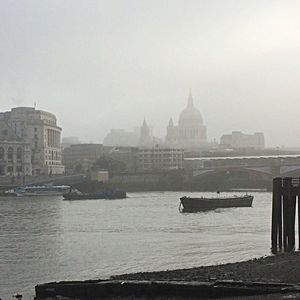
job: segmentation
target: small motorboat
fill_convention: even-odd
[[[188,197],[185,196],[180,198],[180,203],[179,210],[182,212],[195,212],[202,211],[211,210],[219,208],[244,207],[251,207],[254,196],[246,194],[242,196],[220,197],[213,197],[209,198],[201,197],[200,198]]]

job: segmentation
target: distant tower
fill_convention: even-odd
[[[169,121],[169,123],[167,127],[167,129],[166,142],[172,144],[176,143],[177,137],[177,131],[176,126],[175,128],[172,118],[172,116]]]
[[[145,118],[144,120],[140,131],[139,144],[140,146],[144,146],[151,145],[152,141],[151,135],[150,134],[150,130],[147,124]]]
[[[191,91],[190,89],[188,99],[188,103],[187,107],[193,108],[194,106],[193,101],[193,97]]]

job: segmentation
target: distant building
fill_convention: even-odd
[[[138,144],[140,146],[152,146],[153,142],[153,139],[150,133],[150,129],[146,122],[145,118],[144,120],[140,131],[140,134]]]
[[[167,127],[166,144],[182,148],[186,150],[198,150],[204,147],[207,147],[207,131],[206,127],[203,122],[202,116],[199,110],[194,106],[192,94],[190,92],[188,99],[187,107],[181,112],[177,126],[174,125],[172,118],[171,118]]]
[[[220,146],[224,148],[224,147],[236,149],[247,148],[259,149],[263,149],[265,145],[264,144],[264,134],[260,132],[255,133],[251,135],[252,134],[245,134],[239,131],[233,131],[232,134],[224,135],[221,138],[220,142]]]
[[[114,159],[123,162],[126,166],[126,171],[129,172],[136,172],[138,169],[138,148],[136,147],[113,147],[115,148],[111,149],[108,155]]]
[[[5,120],[0,120],[0,176],[10,176],[14,177],[19,176],[32,175],[31,153],[30,144],[26,142],[15,133],[13,129],[9,126]]]
[[[31,155],[32,171],[33,175],[46,174],[60,174],[64,173],[64,167],[62,163],[61,134],[62,129],[57,126],[55,115],[44,111],[29,107],[18,107],[16,108],[12,108],[11,111],[0,113],[0,120],[4,120],[12,128],[16,135],[20,137],[24,142],[30,145]]]
[[[94,181],[103,182],[107,182],[109,179],[109,172],[105,170],[101,170],[103,171],[91,171],[90,174],[90,180]]]
[[[138,145],[138,143],[140,132],[140,128],[137,128],[133,131],[126,131],[122,129],[113,129],[108,133],[104,139],[103,144],[106,146],[110,146],[114,147],[118,146],[133,147]]]
[[[184,153],[184,149],[172,147],[167,148],[163,147],[155,146],[157,147],[145,148],[140,148],[138,152],[139,156],[139,170],[142,171],[165,170],[183,169]]]
[[[63,137],[62,140],[62,148],[65,148],[75,144],[80,144],[79,138],[74,136],[69,136],[71,137]]]
[[[82,171],[87,171],[92,166],[94,162],[100,158],[103,154],[103,145],[101,144],[74,144],[76,145],[71,145],[71,146],[64,149],[63,156],[63,161],[68,172],[72,172],[74,171],[77,166],[78,170],[82,169],[80,170]]]

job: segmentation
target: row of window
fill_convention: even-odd
[[[162,149],[151,149],[149,152],[149,149],[143,149],[139,150],[139,153],[161,153],[170,154],[176,152],[180,152],[184,153],[184,150],[180,149],[166,149],[168,150]]]
[[[7,150],[7,159],[9,160],[13,160],[14,154],[14,149],[11,147],[10,146]],[[20,147],[18,147],[16,151],[16,154],[17,160],[22,160],[23,153],[23,149]],[[5,157],[5,149],[2,147],[0,147],[0,160],[3,160]]]
[[[170,154],[172,155],[168,154],[146,154],[147,153],[138,156],[143,157],[184,157],[184,155],[182,154]]]
[[[46,165],[61,165],[60,161],[46,161],[46,163],[45,161]]]
[[[0,175],[2,175],[2,176],[8,173],[9,174],[15,173],[13,172],[16,171],[18,173],[22,172],[23,170],[22,166],[18,166],[15,168],[12,166],[7,166],[6,171],[5,173],[5,167],[1,166],[0,167]]]
[[[47,150],[46,152],[45,159],[48,160],[57,160],[55,161],[61,160],[61,153],[59,152],[53,151],[49,151],[49,155],[47,155]]]
[[[139,158],[138,162],[139,160],[140,162],[143,161],[183,161],[183,158],[179,158],[173,157],[172,158],[168,157],[163,158],[157,157],[150,157],[146,158]]]

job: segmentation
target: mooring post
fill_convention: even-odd
[[[299,180],[298,183],[297,193],[298,209],[298,248],[300,251],[300,178],[297,179]]]
[[[283,178],[283,241],[284,251],[287,252],[289,248],[289,242],[288,238],[289,234],[289,221],[290,215],[289,217],[290,212],[289,207],[288,190],[289,182],[288,178]]]
[[[299,194],[298,196],[298,201],[297,199],[298,203],[298,250],[300,250],[300,203]]]
[[[283,243],[282,244],[282,239],[283,229],[282,231],[283,223],[283,211],[282,213],[283,207],[283,203],[282,186],[282,180],[280,177],[280,183],[278,186],[278,222],[277,227],[278,225],[278,240],[279,250],[282,251],[282,247]]]
[[[278,250],[282,251],[282,245],[285,252],[295,251],[295,241],[296,239],[295,234],[296,212],[296,206],[298,200],[298,247],[300,251],[300,178],[284,177],[286,178],[273,178],[273,191],[272,214],[272,229],[271,233],[272,245],[272,253],[276,254]]]
[[[296,240],[295,228],[296,218],[296,195],[292,195],[292,246],[293,246],[292,250],[295,250],[296,248],[295,244],[296,244],[295,240]]]
[[[282,179],[280,178],[274,178],[273,181],[273,189],[272,210],[272,229],[271,236],[272,246],[271,250],[273,254],[277,253],[278,249],[278,241],[281,247],[282,245],[282,237],[278,234],[281,230],[281,222],[280,218],[281,214],[281,197],[282,183]]]
[[[289,214],[288,223],[288,251],[292,251],[295,250],[295,205],[296,197],[294,196],[293,187],[293,181],[291,177],[287,178],[288,185],[287,186],[287,192],[288,210]]]

